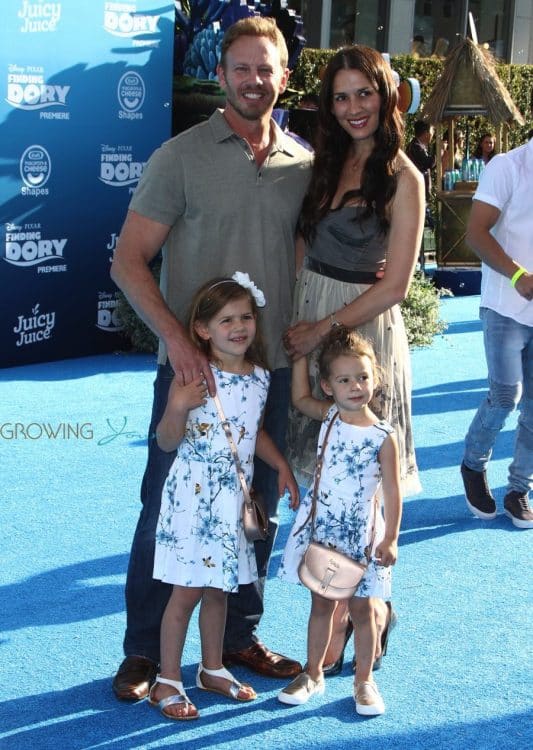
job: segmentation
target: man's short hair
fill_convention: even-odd
[[[221,67],[225,68],[227,51],[237,39],[244,36],[267,37],[279,51],[281,67],[285,69],[288,63],[288,51],[284,36],[278,27],[274,19],[268,17],[254,16],[241,19],[228,28],[222,40],[220,63]]]
[[[414,134],[417,138],[421,136],[430,131],[431,125],[425,121],[421,120],[417,120],[414,124]]]

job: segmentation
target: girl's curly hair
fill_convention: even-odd
[[[330,377],[332,362],[341,356],[348,356],[356,358],[367,357],[371,363],[375,389],[379,385],[382,379],[382,371],[377,361],[372,342],[352,329],[340,325],[332,328],[321,345],[318,358],[319,373],[322,380],[326,380]]]

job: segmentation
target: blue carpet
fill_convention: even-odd
[[[424,493],[406,500],[399,560],[394,573],[394,603],[400,617],[382,670],[375,674],[388,708],[385,716],[366,720],[354,714],[349,662],[340,676],[328,680],[326,694],[299,708],[287,708],[274,699],[283,682],[257,677],[237,668],[234,674],[253,683],[260,695],[253,704],[239,705],[192,688],[190,693],[203,714],[198,722],[177,724],[165,720],[145,703],[121,704],[111,695],[110,679],[120,661],[124,624],[123,587],[130,544],[138,512],[138,489],[144,465],[154,363],[152,356],[117,354],[0,370],[0,455],[4,489],[1,503],[0,592],[0,747],[20,750],[162,748],[249,750],[253,748],[302,749],[314,746],[325,750],[398,748],[517,749],[533,747],[531,723],[531,534],[514,528],[503,514],[490,523],[475,519],[466,511],[458,469],[464,433],[486,387],[486,372],[477,310],[479,297],[443,299],[442,312],[450,327],[430,348],[413,351],[415,437]],[[261,635],[269,646],[305,660],[305,635],[309,604],[306,590],[280,582],[274,577],[292,513],[284,506],[272,565]],[[501,434],[488,474],[501,510],[516,417]],[[193,623],[184,655],[184,683],[192,687],[199,654],[199,635]]]

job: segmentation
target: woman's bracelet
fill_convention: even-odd
[[[521,276],[529,272],[524,268],[520,266],[510,279],[510,283],[513,288],[517,287],[516,286],[517,281],[521,278]]]
[[[335,313],[331,313],[329,317],[330,322],[330,326],[331,328],[340,326],[341,324],[336,318]]]

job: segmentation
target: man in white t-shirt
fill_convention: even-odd
[[[467,241],[482,261],[482,276],[480,314],[483,324],[485,349],[488,371],[489,391],[472,421],[465,440],[465,451],[461,470],[468,508],[481,519],[496,518],[496,504],[486,480],[486,470],[496,438],[508,415],[521,403],[513,460],[509,468],[507,491],[504,500],[504,510],[516,527],[533,528],[533,513],[530,507],[528,493],[533,487],[533,182],[533,139],[526,144],[505,154],[497,155],[487,164],[475,193],[467,231]]]

